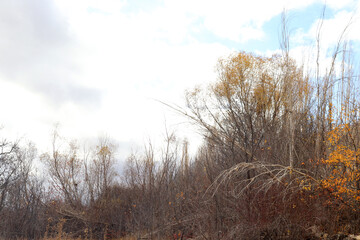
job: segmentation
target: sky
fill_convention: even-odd
[[[270,55],[279,51],[279,38],[282,12],[286,9],[290,31],[291,55],[300,62],[304,59],[304,51],[312,46],[324,2],[319,0],[254,0],[250,1],[234,0],[100,0],[0,0],[0,107],[1,137],[34,142],[41,153],[50,150],[51,134],[56,124],[63,138],[91,142],[100,136],[109,136],[118,144],[120,161],[132,152],[139,150],[151,139],[159,148],[166,129],[174,132],[181,138],[188,137],[193,153],[202,140],[194,126],[188,124],[186,120],[158,101],[185,106],[185,91],[198,85],[205,86],[217,79],[215,68],[218,59],[238,51],[247,51],[263,55]],[[346,37],[355,48],[360,46],[360,25],[360,0],[327,0],[321,42],[324,49],[334,47],[339,35],[352,17],[352,23]],[[328,56],[324,55],[322,60],[327,61]]]

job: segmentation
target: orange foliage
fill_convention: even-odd
[[[322,180],[322,186],[330,191],[332,195],[343,203],[341,207],[348,206],[357,211],[360,201],[360,157],[360,150],[354,146],[350,146],[342,141],[343,137],[350,133],[350,127],[348,123],[344,124],[341,124],[337,126],[329,132],[327,140],[329,144],[330,153],[328,159],[322,161],[327,165],[330,171],[327,177]]]

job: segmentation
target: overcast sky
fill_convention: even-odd
[[[214,68],[218,58],[226,56],[234,51],[245,50],[267,55],[279,50],[280,19],[283,9],[287,9],[291,34],[293,56],[300,60],[305,48],[313,41],[317,24],[324,2],[315,0],[253,0],[249,1],[235,0],[126,0],[0,0],[0,102],[1,106],[0,123],[3,127],[2,137],[21,138],[33,141],[42,152],[50,145],[50,134],[55,124],[60,123],[60,133],[68,138],[93,139],[100,135],[108,135],[117,141],[122,159],[132,150],[140,147],[150,138],[157,142],[164,135],[165,123],[170,130],[176,130],[180,136],[187,136],[197,144],[191,129],[184,120],[153,99],[157,99],[172,104],[184,105],[184,91],[199,84],[205,85],[216,79]],[[360,5],[358,0],[328,0],[322,42],[324,47],[330,47],[336,43],[338,35],[353,15],[354,22],[347,37],[355,46],[359,46],[360,36],[359,14],[355,11]]]

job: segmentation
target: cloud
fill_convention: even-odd
[[[247,1],[245,4],[243,1],[231,0],[218,1],[214,0],[199,0],[195,1],[191,0],[175,1],[169,0],[165,0],[165,8],[169,11],[183,12],[188,15],[193,17],[203,23],[203,27],[220,38],[230,40],[237,42],[245,42],[256,39],[261,39],[265,36],[262,28],[265,22],[278,15],[285,9],[289,10],[303,8],[310,5],[317,0],[308,0],[304,1],[290,0],[291,1],[283,0],[267,1],[257,0]]]
[[[327,0],[326,2],[327,6],[328,6],[333,9],[337,10],[342,9],[346,7],[351,7],[355,5],[357,1],[358,0],[340,0],[342,1],[336,0]]]
[[[343,10],[336,13],[333,17],[329,18],[323,20],[321,31],[321,37],[320,41],[324,46],[324,48],[328,48],[336,44],[343,33],[345,29],[346,30],[343,36],[343,40],[349,40],[360,41],[360,34],[358,30],[360,26],[360,16],[359,12],[354,12]],[[317,34],[317,30],[321,19],[318,19],[312,26],[307,34],[307,38],[315,39]]]
[[[52,1],[44,0],[36,0],[32,1],[22,0],[0,1],[0,45],[0,73],[2,81],[9,81],[16,82],[27,87],[30,91],[35,91],[41,94],[49,101],[57,105],[72,101],[82,104],[88,101],[93,105],[95,102],[100,101],[101,95],[98,91],[85,87],[77,81],[76,76],[82,70],[78,68],[76,60],[76,54],[77,42],[72,36],[65,18],[60,13]]]
[[[156,1],[155,5],[144,7],[132,7],[133,1],[103,0],[52,0],[14,0],[0,2],[0,33],[2,37],[0,41],[0,80],[4,88],[0,89],[0,100],[10,99],[16,103],[6,107],[6,111],[11,113],[13,105],[17,112],[1,118],[12,124],[14,129],[28,132],[28,136],[36,141],[43,141],[47,139],[54,122],[60,122],[64,136],[79,138],[93,138],[102,133],[107,133],[125,145],[119,151],[126,152],[127,142],[136,143],[141,146],[147,136],[161,139],[165,120],[170,128],[181,128],[185,120],[177,116],[153,99],[159,100],[180,105],[184,103],[184,90],[199,84],[206,85],[217,78],[214,69],[217,59],[235,50],[226,43],[236,44],[264,38],[263,24],[282,13],[284,7],[290,10],[307,7],[317,0],[295,1],[276,0],[272,1],[263,1],[255,0],[242,4],[234,0],[215,1],[211,0]],[[299,45],[303,44],[311,33],[299,31],[297,35]],[[196,132],[187,127],[188,132]]]
[[[350,10],[346,10],[340,9],[334,14],[323,19],[316,19],[307,32],[300,30],[296,32],[292,39],[296,46],[291,49],[291,54],[299,63],[303,63],[308,70],[314,72],[314,66],[316,66],[317,50],[316,42],[319,26],[321,26],[320,31],[320,39],[319,37],[320,48],[319,65],[321,74],[324,74],[328,71],[332,61],[332,57],[338,43],[345,42],[351,42],[347,47],[358,46],[360,43],[360,32],[357,30],[360,29],[360,12],[352,9]],[[340,8],[340,6],[344,7],[354,3],[348,1],[347,4],[333,6],[330,1],[329,6],[335,9]],[[340,73],[341,61],[341,57],[338,56],[335,69]],[[352,57],[358,54],[357,49],[352,49]],[[340,49],[344,46],[340,45]]]

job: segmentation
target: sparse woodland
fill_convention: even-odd
[[[185,117],[200,130],[204,140],[196,155],[189,157],[188,150],[189,142],[177,139],[176,135],[168,132],[160,152],[148,144],[141,153],[128,156],[123,173],[116,172],[116,147],[109,139],[101,139],[96,146],[84,149],[75,142],[64,141],[55,130],[52,139],[52,148],[46,153],[37,153],[34,146],[2,139],[0,153],[0,238],[7,239],[325,239],[333,239],[340,234],[360,234],[360,104],[358,66],[352,64],[357,57],[351,49],[351,43],[346,41],[347,25],[339,38],[338,45],[327,53],[332,61],[326,65],[319,60],[321,53],[321,21],[311,68],[302,67],[289,56],[290,47],[287,26],[283,24],[281,44],[282,54],[266,57],[239,51],[218,61],[217,66],[218,78],[216,82],[204,87],[195,87],[186,93],[187,108],[167,105]],[[39,157],[44,166],[44,181],[31,171],[33,161]]]

